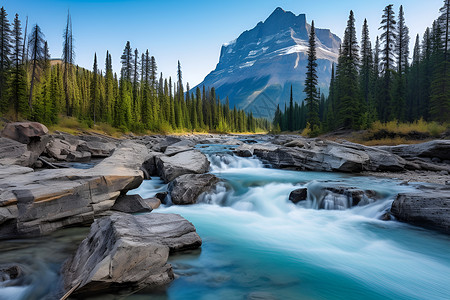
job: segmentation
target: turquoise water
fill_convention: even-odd
[[[167,289],[166,294],[168,299],[450,299],[450,240],[447,236],[394,221],[383,221],[378,219],[390,206],[395,195],[402,191],[414,191],[414,186],[403,186],[393,180],[345,175],[334,173],[300,172],[269,169],[256,159],[246,159],[225,155],[210,154],[210,159],[213,163],[211,172],[223,179],[227,184],[218,187],[212,195],[201,197],[201,203],[195,205],[162,207],[158,212],[179,213],[193,223],[204,242],[201,251],[187,256],[179,255],[171,259],[176,274],[181,275]],[[312,190],[331,185],[344,186],[375,190],[382,198],[370,204],[345,210],[316,210],[312,200],[302,205],[295,205],[288,201],[289,192],[303,185]],[[153,196],[153,189],[165,189],[161,181],[145,181],[138,191],[143,197]]]
[[[393,180],[334,173],[286,171],[270,169],[257,159],[234,157],[228,147],[208,146],[201,149],[208,155],[211,162],[211,171],[223,180],[212,193],[200,196],[198,204],[187,206],[161,206],[157,212],[180,214],[193,223],[203,240],[201,249],[169,257],[178,278],[166,288],[158,291],[142,291],[126,298],[132,299],[326,299],[450,299],[450,240],[448,236],[395,221],[383,221],[379,219],[390,206],[396,194],[403,191],[415,191],[414,186],[404,186]],[[61,231],[51,237],[32,240],[0,242],[0,262],[22,262],[31,264],[33,277],[21,287],[10,287],[0,284],[0,299],[42,299],[57,283],[59,266],[86,234],[86,228]],[[364,206],[349,207],[343,199],[342,205],[333,210],[318,210],[319,203],[326,200],[320,191],[329,186],[342,186],[374,190],[377,194],[377,200],[369,199]],[[167,189],[167,185],[156,177],[145,181],[138,189],[128,192],[140,194],[144,199]],[[295,205],[288,200],[289,192],[300,187],[308,187],[308,201]],[[123,299],[109,295],[95,299]]]

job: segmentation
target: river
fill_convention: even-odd
[[[165,289],[157,291],[144,291],[128,296],[127,299],[328,299],[450,299],[450,240],[448,236],[395,221],[383,221],[379,219],[390,206],[397,193],[415,190],[414,185],[403,185],[394,180],[335,173],[290,171],[271,169],[256,158],[240,158],[233,155],[227,146],[208,145],[201,149],[211,160],[211,172],[223,180],[212,193],[202,196],[196,205],[182,206],[161,206],[157,212],[180,214],[194,224],[203,240],[202,249],[170,257],[177,279]],[[16,261],[20,256],[21,262],[34,261],[33,271],[43,273],[25,282],[23,287],[0,287],[0,299],[40,299],[39,295],[51,292],[51,284],[57,281],[59,265],[86,233],[86,229],[70,229],[45,238],[25,241],[8,241],[0,249],[0,263]],[[377,200],[366,199],[366,205],[351,207],[345,196],[331,201],[321,193],[324,187],[343,186],[376,191]],[[157,177],[145,181],[138,189],[128,192],[148,198],[168,187]],[[300,187],[308,187],[308,199],[295,205],[288,200],[289,192]],[[95,299],[112,299],[111,295]],[[44,250],[51,246],[53,254]]]

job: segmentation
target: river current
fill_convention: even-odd
[[[169,257],[177,278],[167,288],[157,291],[142,291],[127,297],[128,299],[337,299],[450,299],[450,240],[448,236],[395,221],[384,221],[380,219],[390,206],[398,192],[415,191],[414,185],[404,185],[394,180],[335,173],[290,171],[272,169],[255,158],[242,158],[234,156],[228,146],[207,145],[200,149],[208,156],[211,163],[211,172],[223,180],[212,192],[201,196],[197,204],[186,206],[161,206],[157,212],[180,214],[194,224],[203,241],[202,249]],[[10,287],[0,282],[0,299],[40,299],[52,291],[52,287],[58,279],[58,269],[63,261],[87,233],[86,228],[61,231],[49,237],[24,241],[6,241],[0,243],[0,263],[15,262],[27,263],[36,275],[24,281],[22,287]],[[361,206],[349,207],[346,195],[330,206],[321,191],[330,186],[349,187],[375,191],[378,199],[368,199]],[[167,189],[166,185],[157,177],[145,181],[138,189],[128,192],[147,198]],[[300,187],[308,187],[308,199],[297,204],[288,201],[290,191]],[[53,254],[45,251],[51,246]],[[101,299],[112,299],[110,294]]]

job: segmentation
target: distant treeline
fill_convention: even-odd
[[[0,12],[0,112],[14,119],[25,119],[38,121],[48,125],[58,123],[58,118],[62,115],[75,117],[91,125],[100,122],[110,124],[122,130],[143,131],[147,130],[168,132],[175,130],[233,132],[254,132],[258,130],[268,130],[271,125],[268,120],[256,118],[235,107],[231,110],[227,98],[224,105],[216,95],[214,88],[198,88],[194,91],[189,90],[189,84],[184,90],[180,62],[178,62],[178,72],[177,81],[173,82],[171,78],[163,78],[162,72],[158,77],[156,59],[147,52],[143,53],[131,48],[130,42],[126,43],[121,60],[122,67],[119,78],[113,71],[111,54],[107,51],[104,72],[99,70],[97,58],[95,54],[92,72],[74,65],[74,53],[71,17],[68,15],[63,35],[62,60],[51,60],[48,45],[38,24],[32,26],[31,32],[27,34],[28,20],[23,33],[21,22],[17,13],[11,25],[4,7]]]
[[[277,108],[273,122],[274,130],[291,131],[307,128],[316,134],[341,128],[352,129],[361,129],[368,128],[375,121],[387,122],[393,120],[404,122],[410,122],[421,119],[443,123],[450,122],[450,45],[449,36],[450,0],[444,0],[444,5],[440,10],[440,16],[433,23],[431,28],[427,28],[421,42],[417,34],[411,62],[409,58],[409,31],[405,21],[403,8],[401,5],[396,19],[392,4],[385,7],[380,25],[382,32],[381,36],[376,38],[375,48],[371,45],[367,20],[364,20],[361,43],[357,43],[354,14],[351,10],[341,47],[337,65],[333,65],[329,93],[327,99],[317,88],[317,70],[314,25],[313,21],[310,33],[308,55],[308,63],[304,90],[307,96],[301,107],[292,100],[292,91],[289,105],[285,105],[284,110]]]

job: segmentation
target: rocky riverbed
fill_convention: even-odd
[[[164,285],[175,279],[167,260],[170,253],[200,247],[201,240],[192,224],[180,216],[154,213],[136,216],[129,213],[150,212],[162,202],[178,205],[195,204],[200,195],[213,190],[222,181],[210,172],[210,161],[199,149],[211,145],[231,145],[236,156],[258,158],[273,168],[303,171],[341,172],[358,175],[368,175],[402,179],[407,186],[410,182],[423,182],[434,183],[417,188],[420,193],[400,194],[393,203],[390,212],[398,220],[450,234],[450,140],[438,140],[421,144],[390,147],[369,147],[344,141],[337,142],[318,139],[308,139],[297,136],[270,136],[206,135],[162,136],[158,135],[117,139],[99,135],[73,136],[62,132],[49,135],[46,127],[38,123],[9,123],[3,131],[0,138],[0,239],[22,238],[46,235],[62,228],[73,226],[92,225],[90,234],[80,245],[77,252],[65,264],[62,271],[64,283],[60,291],[83,295],[115,289],[137,289],[143,286]],[[128,191],[139,187],[143,180],[158,175],[168,186],[168,191],[150,199],[125,195]],[[330,188],[326,192],[357,199],[354,205],[359,205],[369,191]],[[85,169],[67,168],[65,163],[86,163],[96,158],[99,162]],[[307,199],[307,189],[300,191],[295,203]],[[6,270],[17,270],[10,266]]]

